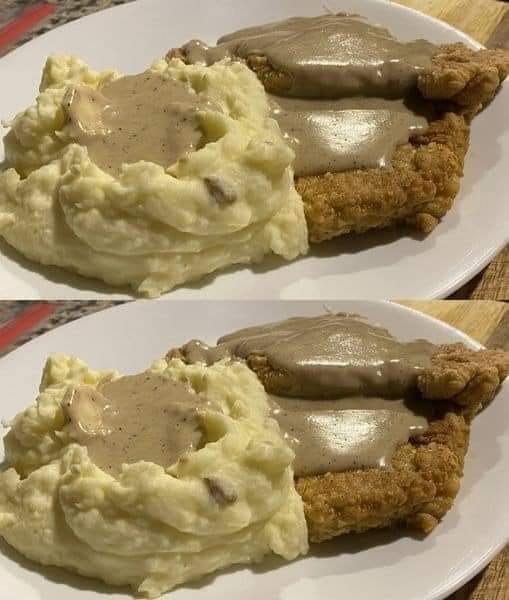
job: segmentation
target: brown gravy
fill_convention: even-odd
[[[212,363],[224,358],[245,358],[256,355],[265,357],[272,368],[285,372],[289,382],[286,397],[271,396],[272,413],[296,454],[294,468],[297,476],[367,468],[390,468],[392,456],[398,446],[427,430],[428,422],[421,404],[414,399],[417,374],[429,365],[435,346],[424,340],[400,342],[385,329],[370,324],[357,317],[344,314],[329,314],[316,317],[300,317],[244,329],[221,338],[215,348],[194,339],[183,348],[187,361]],[[181,456],[200,447],[203,440],[200,411],[208,406],[208,402],[184,385],[149,372],[133,376],[126,376],[99,386],[97,390],[81,385],[68,393],[63,402],[67,431],[74,440],[87,447],[90,458],[97,466],[114,475],[120,472],[122,464],[145,460],[167,467],[179,460]],[[235,501],[235,493],[216,481],[206,481],[210,494],[222,505]]]
[[[91,460],[100,468],[114,475],[120,473],[122,464],[140,461],[149,461],[167,467],[175,463],[181,456],[198,448],[203,438],[199,410],[205,408],[208,403],[182,383],[169,380],[159,375],[147,372],[132,376],[126,376],[99,386],[97,390],[87,386],[80,386],[70,391],[63,402],[64,412],[68,420],[67,431],[79,444],[86,446]]]
[[[225,58],[255,61],[267,61],[271,68],[282,76],[286,83],[270,91],[278,95],[272,97],[272,115],[278,122],[285,137],[296,153],[295,172],[297,176],[316,175],[360,168],[388,167],[395,147],[408,141],[411,135],[425,132],[428,124],[427,117],[407,100],[414,90],[418,74],[430,65],[438,46],[424,40],[400,42],[387,29],[371,24],[357,15],[329,14],[315,17],[296,17],[282,21],[243,29],[220,38],[216,47],[210,47],[198,40],[192,40],[182,48],[188,62],[210,64]]]
[[[410,437],[426,432],[428,424],[427,417],[420,413],[420,406],[408,400],[371,397],[363,397],[328,400],[311,400],[271,396],[273,404],[273,416],[278,422],[288,443],[295,451],[294,470],[296,476],[304,476],[359,469],[376,468],[390,468],[392,456],[398,446],[408,441]]]
[[[415,401],[417,375],[429,365],[435,346],[424,340],[400,342],[385,329],[370,324],[358,317],[344,314],[328,314],[316,317],[298,317],[279,322],[247,328],[222,337],[214,348],[195,339],[181,348],[187,361],[211,364],[225,358],[241,359],[263,357],[274,371],[284,373],[286,383],[285,397],[271,396],[273,415],[296,454],[294,465],[296,476],[366,468],[389,468],[394,450],[412,437],[426,431],[428,422],[421,403]]]
[[[316,100],[287,98],[272,96],[272,115],[278,122],[285,139],[295,152],[294,170],[296,175],[305,176],[356,169],[387,167],[395,150],[398,146],[407,142],[412,135],[423,133],[427,130],[428,122],[423,110],[403,99],[389,99],[369,97],[357,97],[334,100]]]
[[[245,359],[249,356],[258,355],[265,356],[272,369],[282,371],[292,380],[286,395],[299,397],[322,398],[358,396],[368,396],[399,397],[414,389],[418,373],[430,364],[430,356],[434,349],[434,345],[424,340],[401,342],[393,337],[386,329],[372,325],[359,318],[343,314],[327,314],[316,317],[297,317],[279,322],[243,329],[220,338],[216,347],[210,347],[202,342],[194,340],[185,345],[183,350],[190,362],[204,362],[210,364],[227,356]]]
[[[64,98],[64,108],[71,123],[71,134],[76,142],[87,147],[91,160],[104,170],[112,174],[119,174],[122,164],[140,161],[149,161],[167,168],[200,145],[202,134],[197,116],[198,111],[215,109],[212,105],[193,92],[185,83],[148,71],[137,75],[125,76],[105,84],[98,91],[83,85],[70,88]]]
[[[437,46],[425,40],[402,42],[393,37],[387,29],[369,23],[359,15],[329,14],[313,17],[295,17],[281,21],[243,29],[220,38],[216,47],[210,47],[196,39],[182,47],[189,61],[211,64],[225,58],[265,57],[274,70],[290,75],[291,85],[284,90],[284,95],[302,98],[335,98],[357,96],[404,97],[415,85],[418,73],[429,66],[432,57],[437,51]]]

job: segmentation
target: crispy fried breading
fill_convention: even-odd
[[[398,224],[406,224],[426,233],[432,230],[451,207],[458,191],[463,170],[464,158],[469,144],[469,128],[462,116],[448,113],[441,118],[432,122],[427,132],[398,147],[393,155],[391,167],[348,171],[296,178],[296,189],[302,197],[308,226],[310,242],[320,242],[350,232],[362,232],[369,229],[386,227]]]
[[[399,447],[392,458],[392,469],[370,469],[298,478],[295,486],[303,499],[310,541],[319,542],[350,532],[357,532],[400,524],[404,524],[427,533],[435,527],[439,520],[451,507],[459,489],[463,468],[463,460],[468,445],[469,429],[463,417],[452,413],[446,413],[443,417],[432,422],[426,436]]]
[[[474,50],[461,43],[441,45],[439,51],[432,59],[430,68],[419,75],[417,86],[423,97],[434,100],[451,102],[451,109],[472,116],[481,110],[494,97],[503,81],[509,74],[509,51],[504,49],[490,49]],[[290,74],[273,68],[266,56],[253,54],[246,57],[246,63],[256,74],[268,92],[277,95],[285,95],[292,86],[292,78]],[[167,53],[167,59],[178,58],[186,62],[187,56],[184,48],[174,48]]]
[[[431,68],[418,77],[418,90],[436,106],[437,114],[425,135],[416,136],[396,150],[392,158],[391,167],[349,171],[296,178],[296,188],[303,198],[310,242],[319,242],[351,232],[360,233],[370,229],[381,228],[404,224],[428,234],[452,206],[459,189],[469,138],[468,120],[493,98],[509,71],[509,50],[472,50],[460,43],[441,46],[441,50],[432,60]],[[257,75],[268,92],[283,95],[291,86],[291,77],[286,73],[274,69],[265,56],[249,55],[245,61]],[[185,49],[172,49],[166,57],[187,60]]]
[[[509,375],[509,353],[502,350],[472,350],[460,343],[439,346],[431,358],[431,367],[425,370],[417,377],[417,386],[424,400],[446,401],[457,406],[462,415],[469,419],[484,405],[492,399],[500,384]],[[299,395],[299,391],[290,374],[272,367],[265,355],[249,355],[246,363],[257,375],[268,393],[279,395]],[[179,350],[179,356],[185,359],[185,355]]]
[[[398,448],[393,457],[391,470],[369,469],[296,478],[296,487],[303,500],[311,542],[320,542],[345,533],[402,524],[425,533],[431,531],[450,508],[459,489],[465,455],[468,445],[470,421],[479,409],[491,401],[504,378],[509,374],[509,353],[501,350],[472,350],[461,344],[440,345],[431,359],[431,366],[418,377],[417,386],[424,402],[432,403],[434,416],[426,433],[416,437]],[[298,394],[298,389],[290,374],[272,367],[265,355],[250,355],[247,359],[248,366],[255,372],[267,391],[275,395]],[[179,358],[185,361],[187,356],[182,348],[168,352],[168,358]]]
[[[441,45],[440,50],[432,59],[430,68],[425,70],[418,78],[418,89],[426,99],[450,101],[456,110],[471,117],[484,107],[494,96],[509,73],[509,51],[502,49],[492,49],[474,50],[461,43]],[[274,69],[266,57],[258,55],[249,55],[246,61],[249,67],[255,72],[267,91],[277,95],[284,95],[292,87],[292,79],[289,74]],[[185,53],[179,51],[173,55],[185,59]]]
[[[296,178],[296,188],[303,198],[311,243],[319,242],[350,232],[360,233],[369,229],[405,224],[428,234],[452,206],[459,189],[465,155],[468,148],[469,130],[466,122],[490,102],[509,73],[509,50],[485,50],[475,51],[460,43],[441,46],[440,52],[432,59],[431,68],[418,77],[418,89],[425,98],[439,102],[439,107],[449,111],[431,124],[427,134],[413,138],[410,142],[398,148],[392,159],[392,168],[379,168]],[[268,92],[282,94],[291,87],[291,79],[286,73],[274,70],[265,56],[252,56],[246,62],[256,73]]]
[[[424,401],[432,401],[437,412],[427,432],[399,448],[393,457],[391,470],[371,469],[298,478],[296,484],[297,490],[303,498],[311,541],[322,541],[350,531],[359,531],[401,523],[425,532],[430,532],[451,506],[459,488],[469,436],[469,423],[474,414],[492,399],[504,378],[509,374],[509,353],[499,350],[474,351],[461,344],[441,345],[431,359],[432,366],[418,377],[418,386]],[[260,379],[268,392],[278,394],[288,393],[293,383],[287,373],[272,369],[265,356],[249,356],[247,362]],[[442,405],[446,414],[440,413]]]
[[[460,43],[441,46],[439,53],[432,58],[432,67],[418,77],[418,89],[425,98],[436,100],[447,100],[454,105],[454,109],[470,117],[474,115],[492,100],[502,83],[509,73],[509,51],[500,49],[473,50]]]
[[[460,406],[465,417],[471,419],[481,407],[488,403],[493,397],[500,384],[509,374],[509,354],[502,350],[488,350],[474,351],[459,343],[440,346],[437,352],[432,357],[432,367],[418,377],[418,387],[425,398],[438,401],[446,400]]]
[[[472,350],[461,343],[438,345],[437,350],[431,357],[431,366],[418,375],[416,385],[423,399],[435,402],[440,410],[446,410],[452,405],[461,416],[469,420],[492,399],[503,380],[509,375],[509,352],[497,349]],[[298,396],[302,392],[290,373],[272,366],[265,355],[251,354],[246,359],[247,365],[254,371],[268,393],[276,395]],[[188,362],[186,351],[184,347],[171,349],[166,356],[167,360],[175,358]]]

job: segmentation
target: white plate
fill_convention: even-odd
[[[474,276],[508,240],[509,204],[502,191],[505,187],[509,145],[506,107],[509,101],[509,86],[506,86],[486,112],[475,120],[472,135],[472,149],[468,156],[461,192],[453,209],[434,232],[422,241],[403,235],[399,230],[378,232],[344,238],[318,246],[307,257],[290,264],[270,259],[258,268],[236,268],[207,278],[200,284],[174,291],[171,298],[194,298],[205,292],[209,298],[371,298],[403,297],[424,298],[445,296]],[[45,57],[52,53],[75,53],[97,68],[114,67],[127,72],[138,72],[169,49],[195,36],[213,43],[219,35],[244,26],[298,14],[313,15],[322,13],[325,5],[332,10],[354,11],[388,27],[398,36],[405,39],[424,37],[436,42],[462,42],[478,48],[473,40],[445,24],[410,9],[377,0],[242,0],[185,0],[141,0],[78,20],[38,38],[0,60],[1,87],[0,118],[8,118],[33,102]],[[0,298],[98,298],[112,295],[111,289],[82,278],[70,276],[60,269],[44,269],[23,260],[3,245],[0,258]]]
[[[387,531],[342,537],[330,543],[314,546],[307,557],[288,564],[273,559],[255,568],[236,568],[194,585],[177,589],[168,598],[175,600],[222,600],[226,598],[300,600],[335,600],[343,598],[361,600],[434,600],[443,598],[479,571],[509,539],[509,514],[507,510],[509,455],[509,387],[506,383],[491,406],[475,418],[462,487],[454,506],[434,532],[423,540],[414,539],[403,532]],[[141,302],[125,304],[70,323],[36,339],[0,360],[0,379],[3,391],[1,418],[10,417],[31,402],[35,396],[41,369],[47,355],[52,352],[74,353],[89,362],[93,368],[116,368],[127,374],[144,369],[155,358],[195,336],[212,343],[221,335],[240,327],[298,315],[313,315],[325,312],[321,302],[212,302],[205,304],[182,302]],[[0,543],[0,597],[24,600],[96,600],[106,591],[109,598],[127,598],[125,594],[91,580],[70,575],[56,568],[41,568],[23,559]],[[425,337],[437,343],[461,342],[478,349],[478,344],[457,330],[412,310],[388,302],[327,302],[332,310],[357,312],[385,326],[402,339]]]

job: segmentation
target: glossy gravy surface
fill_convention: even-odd
[[[271,396],[274,418],[278,421],[287,441],[295,452],[294,469],[296,476],[304,476],[359,469],[376,468],[389,468],[394,451],[411,437],[426,432],[428,422],[419,405],[409,400],[371,397],[362,397],[327,400],[311,400]]]
[[[362,168],[388,167],[396,146],[407,142],[412,135],[425,132],[428,125],[427,115],[408,99],[415,89],[418,73],[429,67],[438,47],[426,40],[399,41],[386,29],[369,23],[357,15],[329,14],[315,17],[298,17],[240,30],[219,39],[217,46],[210,47],[198,40],[192,40],[182,48],[188,62],[211,64],[225,58],[246,60],[256,72],[270,70],[271,86],[272,116],[277,120],[285,137],[296,153],[295,175],[304,176]]]
[[[297,176],[304,176],[343,171],[351,169],[364,169],[390,166],[391,157],[398,146],[407,142],[411,136],[425,132],[428,126],[428,120],[424,110],[414,102],[403,99],[388,99],[363,96],[333,100],[318,100],[300,99],[271,96],[272,116],[277,120],[287,142],[295,152],[294,170]]]
[[[430,356],[434,349],[434,345],[424,340],[401,342],[392,336],[386,329],[370,324],[360,318],[343,314],[328,314],[315,317],[297,317],[282,321],[243,329],[220,338],[216,347],[210,347],[195,339],[184,346],[184,352],[191,362],[205,362],[210,364],[228,355],[244,359],[250,356],[263,356],[273,370],[282,372],[288,377],[288,388],[286,395],[300,397],[321,398],[359,396],[369,396],[398,397],[414,389],[417,376],[421,370],[430,365]]]
[[[428,422],[423,403],[416,400],[416,382],[418,374],[431,364],[430,358],[436,347],[425,339],[402,343],[383,328],[368,323],[359,317],[343,314],[328,314],[316,317],[299,317],[240,330],[219,339],[216,347],[194,339],[181,349],[188,362],[203,362],[210,364],[225,358],[256,360],[264,368],[268,367],[271,373],[268,377],[285,377],[284,396],[271,396],[272,413],[296,455],[294,466],[296,475],[300,476],[365,468],[390,468],[393,452],[409,439],[426,431]]]
[[[199,410],[206,407],[206,402],[182,383],[169,380],[161,376],[147,372],[132,376],[126,376],[99,386],[97,390],[89,386],[79,386],[69,392],[62,403],[68,422],[67,431],[76,442],[87,447],[90,459],[100,468],[114,475],[120,472],[122,464],[143,461],[149,461],[167,467],[175,463],[181,456],[198,448],[202,439],[202,431]]]
[[[71,134],[76,142],[87,147],[91,160],[108,173],[117,174],[124,163],[134,163],[140,161],[150,161],[166,168],[199,146],[202,136],[197,115],[199,110],[213,109],[212,105],[193,92],[186,83],[147,71],[137,75],[125,76],[105,84],[98,91],[86,86],[71,87],[64,98],[64,108],[71,123]]]
[[[244,59],[258,57],[266,61],[273,70],[289,76],[290,84],[284,88],[284,95],[302,98],[335,98],[359,95],[368,96],[403,97],[415,84],[418,73],[429,65],[432,57],[437,51],[437,46],[423,39],[406,42],[399,41],[385,28],[371,24],[360,16],[343,14],[327,14],[314,17],[295,17],[281,21],[243,29],[221,37],[216,46],[210,47],[198,40],[193,40],[183,47],[188,61],[210,64],[227,57]]]

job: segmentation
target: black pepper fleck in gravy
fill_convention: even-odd
[[[166,468],[200,446],[203,435],[199,410],[208,407],[207,402],[183,383],[173,381],[153,373],[147,372],[132,376],[126,376],[101,385],[97,389],[83,385],[70,390],[62,403],[67,422],[66,429],[72,439],[87,448],[90,459],[100,468],[114,475],[120,472],[122,464],[148,460]]]
[[[64,108],[69,118],[71,134],[76,142],[87,147],[91,160],[101,168],[112,174],[119,174],[122,164],[149,161],[167,168],[186,155],[199,147],[202,137],[198,116],[199,110],[218,110],[217,107],[197,94],[185,83],[153,72],[148,71],[141,74],[121,77],[105,84],[98,91],[84,85],[70,88],[64,98]]]

